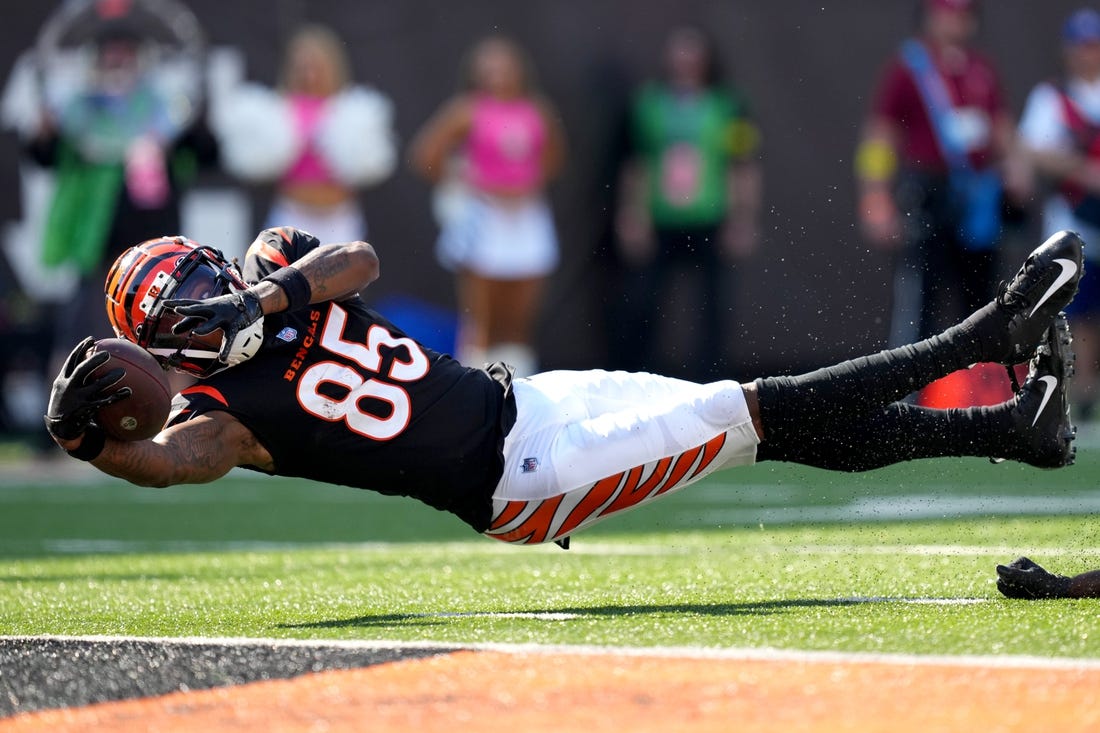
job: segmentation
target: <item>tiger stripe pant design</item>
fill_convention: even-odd
[[[494,495],[493,519],[486,535],[509,543],[532,544],[558,540],[615,514],[676,491],[720,469],[754,463],[757,440],[740,385],[731,381],[702,385],[650,374],[593,371],[589,372],[550,372],[515,383],[519,417],[505,444],[505,471]]]

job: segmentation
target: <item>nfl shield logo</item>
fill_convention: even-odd
[[[296,339],[297,333],[295,329],[288,326],[283,328],[275,337],[285,342],[290,343]]]
[[[537,471],[539,466],[539,462],[537,458],[533,457],[523,458],[522,465],[522,473],[531,473]]]

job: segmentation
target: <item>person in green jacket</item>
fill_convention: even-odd
[[[761,177],[758,161],[759,136],[742,93],[723,83],[714,47],[700,29],[685,27],[672,31],[665,45],[665,78],[643,84],[634,97],[630,118],[631,156],[623,170],[616,227],[619,255],[628,270],[626,299],[631,309],[621,324],[619,357],[627,369],[658,369],[691,379],[709,379],[725,372],[721,350],[723,292],[733,263],[753,251],[757,243]],[[688,331],[690,358],[654,353],[658,330],[666,317],[679,329]],[[669,297],[663,292],[676,265],[686,265],[698,278],[698,295]],[[697,309],[698,316],[686,314]]]
[[[106,26],[93,42],[94,62],[85,85],[66,100],[44,111],[40,132],[28,142],[26,152],[33,161],[54,171],[55,192],[47,214],[41,252],[42,262],[49,267],[71,267],[80,275],[76,291],[54,322],[53,343],[68,345],[76,335],[110,336],[98,316],[107,267],[131,243],[180,229],[180,192],[199,166],[216,160],[216,146],[206,129],[174,110],[170,101],[149,82],[143,51],[145,40],[131,28]]]

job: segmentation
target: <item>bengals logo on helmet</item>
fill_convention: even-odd
[[[235,344],[226,363],[218,360],[223,337],[220,331],[199,338],[189,332],[176,334],[171,328],[182,319],[162,305],[168,299],[204,299],[247,288],[236,265],[215,249],[200,245],[184,237],[163,237],[142,242],[123,253],[111,267],[104,285],[108,320],[117,335],[149,350],[163,365],[200,376],[207,376],[253,356],[262,342],[262,319],[250,330],[247,348]]]

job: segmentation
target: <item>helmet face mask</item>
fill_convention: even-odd
[[[108,317],[117,335],[147,349],[163,366],[203,378],[251,358],[262,343],[262,319],[238,335],[226,361],[219,360],[225,335],[219,330],[202,337],[189,332],[177,334],[171,330],[183,318],[163,306],[164,301],[176,299],[201,300],[243,290],[246,286],[237,267],[215,249],[199,245],[182,237],[149,240],[126,251],[112,267],[105,286]]]

